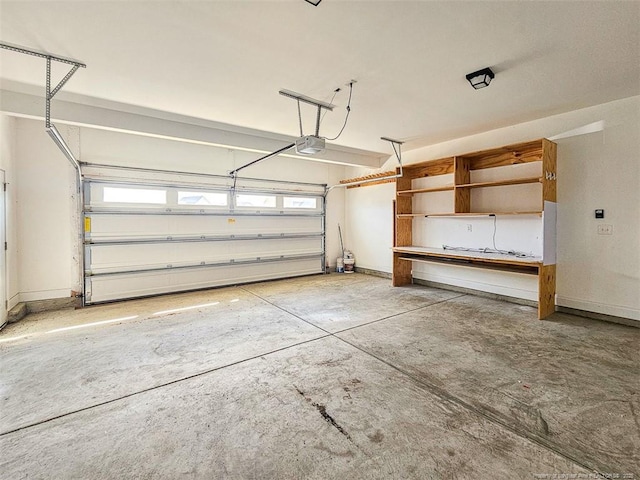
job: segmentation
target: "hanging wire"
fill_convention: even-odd
[[[332,138],[327,138],[325,139],[331,141],[335,140],[340,137],[340,136],[343,132],[347,124],[349,117],[351,109],[350,105],[351,103],[353,88],[353,82],[349,83],[350,90],[349,95],[348,104],[346,108],[347,112],[344,121],[343,125],[338,134],[338,135]]]

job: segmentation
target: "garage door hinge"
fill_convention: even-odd
[[[7,182],[3,183],[3,189],[5,193],[7,190],[7,183],[5,183]]]
[[[4,249],[5,251],[8,250],[8,243],[6,242],[4,242]]]

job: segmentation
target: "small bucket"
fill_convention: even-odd
[[[339,273],[344,273],[345,269],[344,268],[344,264],[342,256],[337,258],[336,267],[336,272]]]
[[[355,259],[353,258],[346,258],[342,261],[344,261],[344,273],[354,273],[355,263]]]

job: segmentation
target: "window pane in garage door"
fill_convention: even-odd
[[[283,207],[293,209],[293,208],[312,209],[317,209],[317,199],[309,197],[283,197]]]
[[[207,192],[178,191],[178,205],[198,205],[221,206],[228,206],[228,195],[225,193]]]
[[[131,203],[164,204],[166,203],[166,191],[162,190],[157,190],[130,188],[104,187],[103,194],[103,201],[107,203]]]
[[[259,195],[237,194],[236,197],[236,206],[243,207],[257,207],[276,208],[276,196],[268,195]]]

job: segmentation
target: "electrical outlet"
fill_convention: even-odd
[[[613,225],[607,224],[599,224],[597,228],[597,234],[600,235],[612,235],[613,233]]]
[[[472,232],[472,224],[468,224],[466,225],[467,229],[468,232]]]

